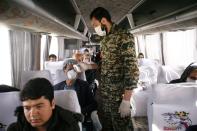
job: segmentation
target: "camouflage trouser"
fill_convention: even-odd
[[[133,129],[131,121],[131,117],[122,118],[120,117],[120,113],[118,113],[119,106],[121,101],[109,101],[109,99],[106,99],[102,96],[97,96],[99,105],[98,109],[98,113],[103,129],[102,131],[133,131]]]

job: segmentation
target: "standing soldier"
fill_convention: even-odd
[[[103,127],[103,131],[128,131],[132,130],[132,126],[130,118],[131,118],[131,110],[130,99],[132,96],[132,90],[137,87],[138,78],[139,74],[136,57],[135,47],[133,35],[132,35],[121,29],[111,21],[111,17],[108,11],[101,7],[97,7],[99,8],[94,9],[90,16],[91,22],[95,30],[98,35],[103,36],[101,43],[101,54],[102,58],[101,71],[101,82],[100,80],[101,87],[99,88],[99,92],[100,116]]]

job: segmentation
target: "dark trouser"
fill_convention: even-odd
[[[188,131],[197,131],[197,125],[192,125],[194,126],[190,126],[185,130]]]

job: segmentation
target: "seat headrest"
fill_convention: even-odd
[[[24,71],[22,72],[21,81],[21,87],[20,85],[21,89],[22,89],[25,84],[31,79],[36,78],[45,78],[51,82],[52,85],[53,83],[52,78],[50,72],[47,70],[44,70],[40,71]]]
[[[78,99],[76,92],[73,90],[59,90],[54,92],[55,102],[57,105],[65,109],[75,112],[81,113],[81,110]]]

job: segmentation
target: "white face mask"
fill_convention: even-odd
[[[67,72],[67,76],[69,80],[75,80],[77,78],[77,74],[76,71],[74,71],[73,69]]]
[[[187,78],[187,80],[185,81],[192,83],[196,83],[197,85],[197,80],[192,80],[194,79]]]
[[[102,26],[98,26],[94,28],[96,33],[100,36],[105,36],[106,35],[106,31],[103,31],[101,27]]]

